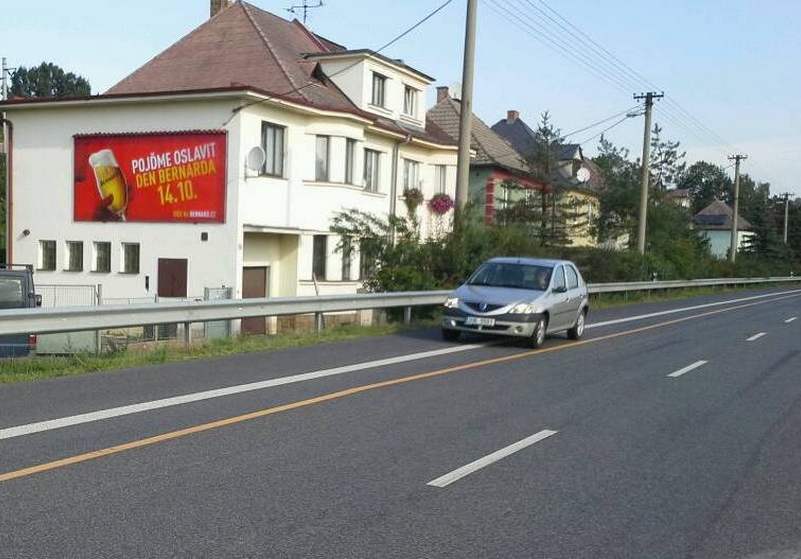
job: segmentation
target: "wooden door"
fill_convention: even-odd
[[[157,293],[159,297],[174,297],[187,298],[187,293],[188,259],[172,259],[158,258],[158,280]]]
[[[243,267],[243,275],[242,298],[262,298],[267,296],[268,292],[268,267]],[[265,317],[243,318],[241,324],[241,333],[251,335],[262,335],[266,334],[266,321]]]

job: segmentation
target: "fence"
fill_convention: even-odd
[[[55,285],[41,284],[36,286],[37,293],[42,296],[42,308],[79,307],[88,307],[95,306],[99,303],[100,293],[99,287],[94,285]],[[100,334],[95,331],[76,331],[45,334],[38,334],[37,339],[37,353],[44,354],[64,354],[86,352],[93,353],[98,351],[101,346]]]
[[[191,324],[236,320],[243,318],[311,314],[318,316],[327,313],[403,307],[405,320],[410,320],[412,307],[440,305],[450,291],[438,291],[272,298],[199,300],[171,303],[158,303],[85,307],[46,308],[14,310],[0,310],[0,336],[33,332],[41,334],[100,330],[162,324],[181,324],[184,342],[188,344],[192,338]],[[612,293],[712,286],[787,284],[801,281],[801,277],[781,277],[777,278],[734,278],[681,281],[643,282],[589,285],[590,294]]]

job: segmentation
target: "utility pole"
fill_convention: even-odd
[[[645,100],[645,118],[643,148],[642,163],[641,186],[639,210],[638,235],[638,251],[641,255],[645,253],[645,243],[648,197],[650,153],[651,129],[651,119],[653,103],[653,99],[664,97],[664,93],[660,94],[653,92],[648,92],[644,94],[634,95],[635,100]]]
[[[783,237],[783,241],[784,245],[787,245],[788,237],[788,229],[789,207],[789,193],[785,193],[785,205],[784,220]]]
[[[467,7],[463,63],[462,86],[457,167],[457,179],[455,197],[455,206],[459,212],[467,205],[469,174],[472,107],[472,96],[474,73],[476,22],[477,0],[467,0]]]
[[[7,85],[6,78],[8,71],[7,65],[7,61],[6,57],[2,57],[2,66],[0,70],[0,83],[2,84],[0,87],[0,99],[5,100],[8,98],[8,89]]]
[[[730,254],[729,258],[730,262],[734,263],[736,259],[737,243],[737,236],[739,204],[739,191],[740,169],[740,163],[742,159],[747,159],[747,155],[736,154],[727,158],[735,161],[735,169],[734,192],[732,223],[730,247]]]

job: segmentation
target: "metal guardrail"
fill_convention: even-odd
[[[443,302],[450,290],[435,291],[296,297],[263,298],[121,305],[0,310],[0,335],[21,334],[30,332],[39,334],[120,328],[155,324],[184,323],[185,342],[189,341],[191,323],[255,317],[312,314],[387,308],[405,308],[405,319],[410,319],[411,307],[437,305]],[[801,277],[780,277],[776,278],[737,278],[592,284],[588,285],[590,294],[614,293],[714,286],[801,282]]]

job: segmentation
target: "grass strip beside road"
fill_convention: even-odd
[[[313,332],[260,336],[251,336],[214,340],[204,340],[186,348],[179,342],[167,342],[155,347],[130,348],[126,350],[98,355],[83,353],[65,356],[40,356],[0,359],[0,384],[5,384],[66,376],[90,372],[113,370],[230,355],[308,346],[366,337],[386,335],[435,326],[434,321],[417,321],[408,325],[395,323],[369,326],[346,324],[331,327],[318,334]]]

